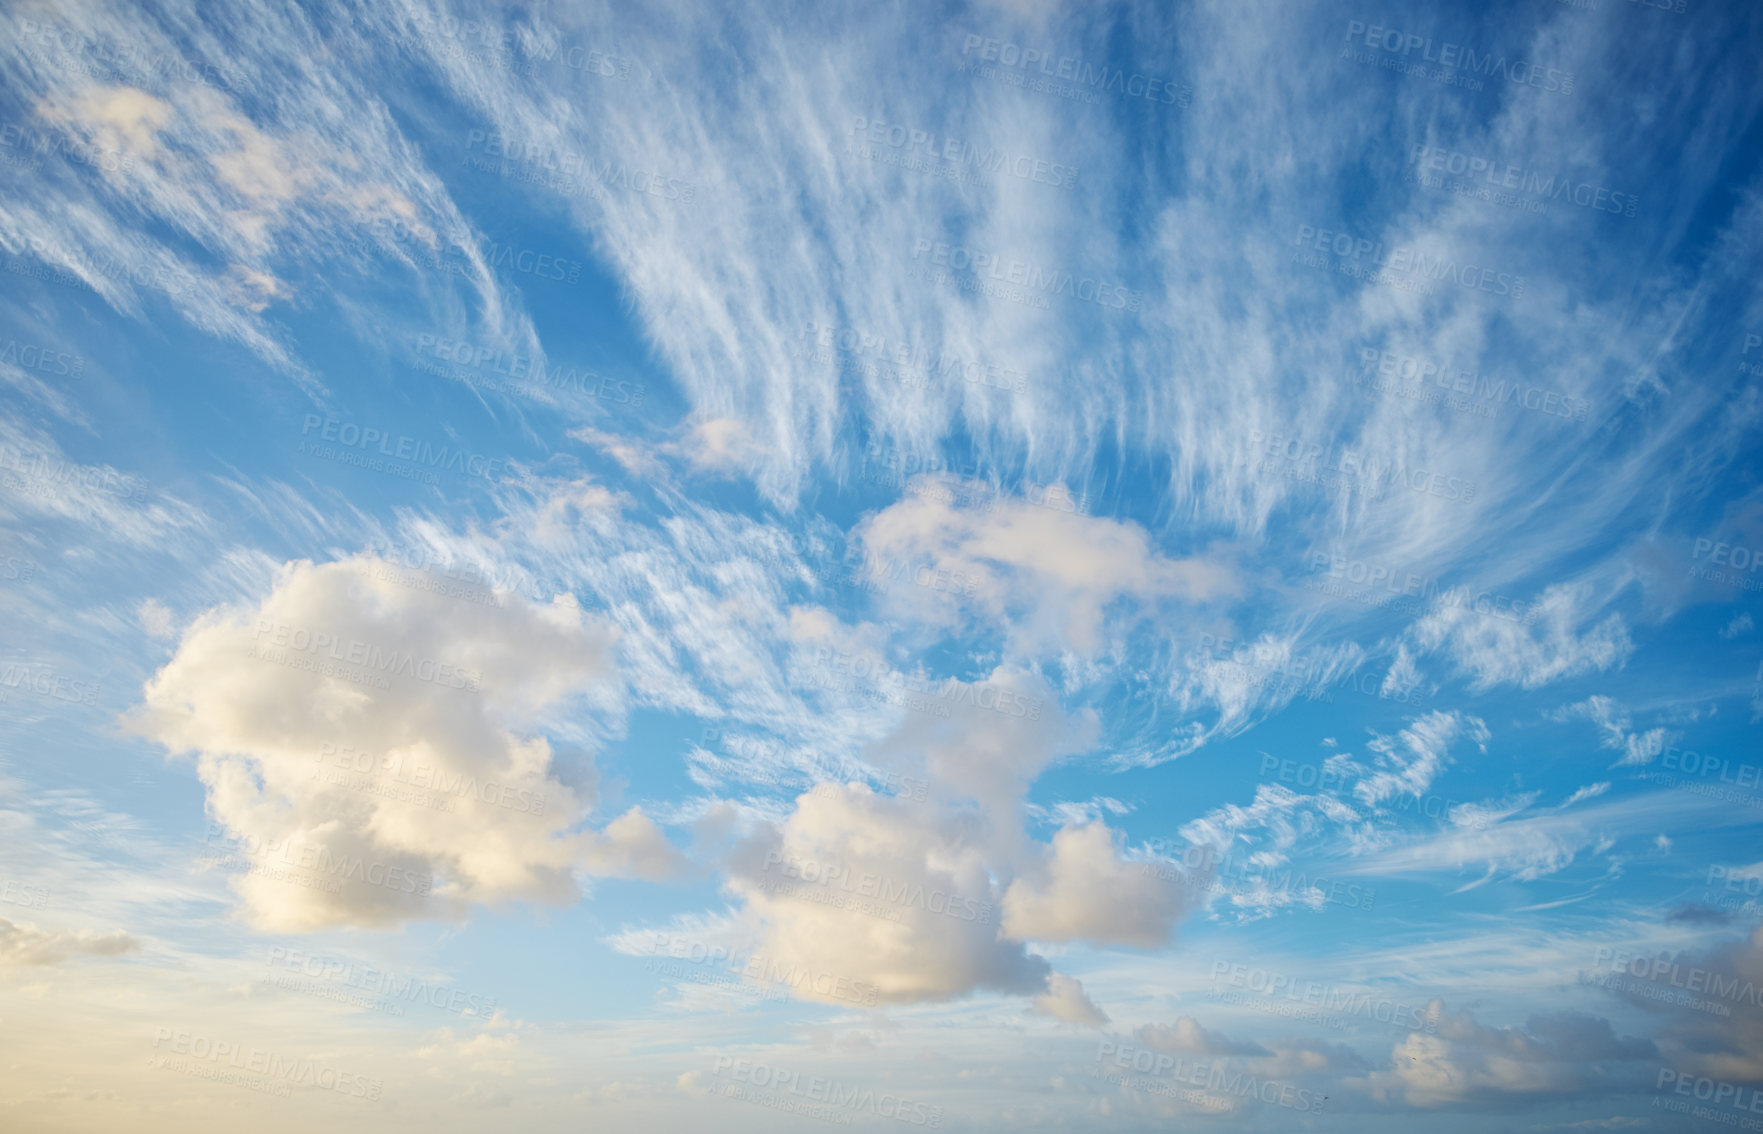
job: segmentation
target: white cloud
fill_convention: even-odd
[[[1340,868],[1343,874],[1390,875],[1457,872],[1469,867],[1485,871],[1478,884],[1503,876],[1519,881],[1535,880],[1560,871],[1584,853],[1602,855],[1622,839],[1648,835],[1662,823],[1673,821],[1710,827],[1735,825],[1743,820],[1702,797],[1666,791],[1614,800],[1601,804],[1490,822],[1478,827],[1454,827],[1402,842]]]
[[[1562,803],[1561,808],[1569,807],[1576,803],[1605,794],[1611,786],[1610,782],[1604,781],[1583,786],[1575,790],[1569,798]]]
[[[786,824],[747,842],[729,864],[728,888],[745,902],[744,914],[760,929],[759,953],[790,968],[832,973],[873,986],[881,1003],[951,999],[980,987],[1026,995],[1044,989],[1048,965],[1000,935],[996,897],[983,854],[960,835],[960,824],[940,821],[908,801],[876,795],[863,785],[827,785],[801,797]],[[795,991],[806,998],[837,1002],[837,995],[807,985]]]
[[[0,917],[0,967],[31,967],[61,964],[77,956],[113,957],[139,951],[140,943],[128,933],[118,930],[100,934],[90,930],[81,930],[75,933],[45,931],[33,925],[16,923]]]
[[[1455,1108],[1465,1104],[1509,1104],[1517,1099],[1575,1094],[1583,1091],[1612,1090],[1631,1083],[1637,1069],[1620,1065],[1658,1060],[1658,1053],[1651,1041],[1617,1035],[1609,1021],[1570,1011],[1534,1016],[1521,1027],[1488,1027],[1466,1012],[1448,1013],[1436,1000],[1430,1009],[1437,1020],[1437,1035],[1415,1032],[1396,1044],[1391,1053],[1392,1070],[1374,1072],[1368,1077],[1373,1096],[1422,1108]]]
[[[1091,652],[1100,646],[1105,613],[1119,600],[1128,600],[1144,613],[1166,598],[1198,603],[1238,591],[1238,581],[1224,566],[1201,557],[1170,559],[1153,547],[1147,533],[1134,523],[1087,515],[987,491],[978,503],[964,498],[962,481],[926,475],[913,481],[904,498],[867,520],[855,534],[869,557],[884,562],[928,563],[974,584],[969,588],[944,590],[895,584],[890,592],[904,607],[933,622],[957,620],[964,614],[1009,631],[1012,639],[1028,649]]]
[[[1473,676],[1472,688],[1480,692],[1505,683],[1532,690],[1558,680],[1622,666],[1633,649],[1622,616],[1613,612],[1594,625],[1583,626],[1588,614],[1589,587],[1563,584],[1548,588],[1534,606],[1540,616],[1534,624],[1473,610],[1468,604],[1439,602],[1430,613],[1414,625],[1413,634],[1421,648],[1430,651],[1443,647],[1459,668]]]
[[[505,606],[457,602],[432,590],[404,585],[374,557],[316,565],[303,561],[285,565],[260,605],[212,610],[186,628],[175,655],[148,684],[131,726],[177,752],[195,751],[210,813],[229,835],[218,848],[246,871],[232,881],[252,918],[266,927],[299,930],[349,924],[383,926],[408,918],[459,913],[472,901],[573,900],[577,869],[655,875],[663,856],[647,818],[633,811],[600,835],[573,833],[591,805],[592,765],[560,769],[548,740],[532,731],[544,713],[584,694],[604,705],[613,694],[608,654],[612,633],[565,596],[544,607],[513,599]]]
[[[1055,836],[1045,862],[1015,878],[1003,899],[1003,929],[1015,939],[1057,942],[1079,941],[1149,947],[1166,944],[1184,905],[1180,890],[1143,863],[1124,860],[1120,851],[1121,837],[1101,822],[1063,828]]]
[[[1561,721],[1584,719],[1592,721],[1601,733],[1600,746],[1623,753],[1615,767],[1649,764],[1677,739],[1675,734],[1662,727],[1656,727],[1640,732],[1633,730],[1630,716],[1619,703],[1607,696],[1594,695],[1583,701],[1564,706],[1550,714],[1550,719]]]
[[[143,630],[151,637],[158,639],[168,639],[176,636],[176,618],[172,611],[158,600],[150,597],[142,601],[137,610],[137,617]]]
[[[1264,1056],[1272,1054],[1268,1049],[1255,1042],[1233,1040],[1219,1033],[1208,1030],[1193,1017],[1183,1016],[1170,1025],[1143,1025],[1134,1032],[1135,1038],[1144,1045],[1166,1051],[1203,1056]]]
[[[660,828],[639,808],[632,808],[593,837],[584,853],[583,866],[589,873],[599,876],[643,879],[651,881],[667,880],[680,875],[687,866],[682,855],[669,844]]]
[[[1108,1015],[1095,1005],[1085,991],[1081,982],[1075,978],[1056,972],[1050,972],[1047,977],[1047,991],[1033,998],[1030,1009],[1035,1013],[1053,1017],[1067,1023],[1093,1027],[1099,1027],[1109,1022]]]
[[[1484,723],[1477,718],[1436,711],[1415,721],[1393,741],[1384,737],[1374,737],[1366,746],[1377,755],[1373,770],[1353,785],[1353,796],[1367,806],[1375,807],[1394,796],[1401,794],[1417,797],[1428,790],[1446,765],[1448,746],[1461,736],[1470,739],[1485,755],[1490,734]]]

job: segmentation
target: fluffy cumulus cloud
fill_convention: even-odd
[[[962,824],[899,798],[879,796],[863,785],[826,785],[802,797],[786,823],[745,844],[730,865],[728,888],[745,903],[745,914],[758,924],[762,937],[759,952],[788,968],[828,972],[872,985],[881,1003],[950,999],[981,987],[1026,995],[1045,989],[1048,963],[1000,935],[997,899],[982,849],[963,834]],[[809,983],[797,990],[804,997],[833,1000]]]
[[[1093,1027],[1099,1027],[1109,1022],[1109,1017],[1090,998],[1079,980],[1062,973],[1052,972],[1047,976],[1047,991],[1031,1000],[1031,1011],[1054,1018],[1067,1023]]]
[[[1704,1077],[1727,1083],[1763,1084],[1763,927],[1742,936],[1683,950],[1610,949],[1600,984],[1608,995],[1662,1021],[1656,1034],[1664,1065],[1686,1076]],[[1743,882],[1734,893],[1763,875],[1763,869],[1755,866],[1730,871]],[[1715,910],[1703,906],[1701,920],[1716,926],[1724,923]]]
[[[1124,860],[1120,837],[1101,822],[1063,828],[1055,836],[1045,860],[1012,882],[1003,899],[1003,926],[1015,938],[1061,942],[1084,941],[1145,947],[1167,943],[1173,922],[1182,911],[1181,890],[1143,863]]]
[[[1043,844],[1023,831],[1028,786],[1056,759],[1094,743],[1096,723],[1090,713],[1065,715],[1041,678],[1002,666],[979,682],[952,681],[944,688],[949,713],[909,712],[868,754],[879,766],[928,784],[921,794],[879,795],[863,784],[826,781],[799,797],[787,819],[755,826],[728,857],[728,890],[742,902],[741,919],[759,939],[756,950],[791,971],[839,973],[874,988],[880,1002],[951,999],[983,988],[1031,997],[1030,1011],[1073,1024],[1098,1025],[1107,1019],[1076,979],[1057,973],[1025,947],[1030,940],[1152,946],[1167,941],[1183,906],[1173,886],[1122,855],[1122,838],[1101,821],[1073,822]]]
[[[1082,514],[1069,495],[1040,492],[1040,499],[1004,494],[948,476],[925,476],[913,479],[904,498],[872,517],[857,533],[873,574],[887,582],[894,597],[924,617],[951,624],[973,616],[1011,627],[1013,636],[1026,647],[1094,651],[1101,643],[1105,614],[1116,604],[1128,599],[1140,609],[1165,599],[1208,600],[1235,592],[1234,577],[1221,565],[1200,557],[1173,559],[1159,553],[1144,530],[1131,522]],[[899,566],[933,567],[933,585],[925,586],[915,574],[905,586]]]
[[[674,859],[650,819],[635,810],[597,833],[576,830],[594,802],[591,763],[562,764],[537,728],[543,713],[580,697],[608,705],[614,695],[608,649],[612,633],[565,595],[546,606],[503,592],[499,604],[469,602],[417,585],[370,556],[317,565],[302,560],[282,567],[268,596],[254,607],[223,607],[199,617],[183,634],[174,657],[151,680],[131,726],[176,752],[193,752],[209,796],[211,859],[227,868],[252,920],[271,929],[309,930],[338,925],[390,925],[406,918],[456,913],[472,902],[575,899],[577,870],[656,877],[672,871]]]
[[[1521,1027],[1493,1027],[1481,1024],[1468,1012],[1445,1012],[1436,1002],[1431,1011],[1437,1022],[1437,1034],[1413,1033],[1396,1044],[1391,1055],[1392,1069],[1374,1072],[1367,1078],[1373,1096],[1423,1108],[1502,1107],[1537,1098],[1632,1087],[1659,1053],[1650,1040],[1618,1036],[1608,1020],[1571,1011],[1534,1015]]]
[[[1005,664],[977,681],[949,680],[936,683],[936,696],[923,711],[905,713],[893,731],[873,749],[877,760],[903,771],[921,771],[941,798],[953,804],[975,802],[1005,830],[1012,829],[1030,785],[1058,759],[1088,749],[1099,735],[1099,721],[1092,711],[1066,714],[1043,677]]]

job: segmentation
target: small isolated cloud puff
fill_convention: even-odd
[[[46,932],[33,925],[15,923],[0,917],[0,968],[50,965],[59,964],[79,955],[113,957],[140,950],[140,943],[126,932],[119,930],[101,934],[86,929],[72,934],[61,932]]]
[[[1125,861],[1120,854],[1120,837],[1102,822],[1062,828],[1054,837],[1050,855],[1039,869],[1015,878],[1006,892],[1003,904],[1004,931],[1015,939],[1063,942],[1079,941],[1147,947],[1166,944],[1174,921],[1184,909],[1178,889],[1142,863]]]
[[[1035,1014],[1048,1016],[1072,1024],[1099,1028],[1109,1022],[1109,1018],[1088,996],[1081,982],[1075,978],[1056,972],[1047,975],[1047,991],[1033,999],[1030,1010]]]
[[[158,639],[172,639],[176,633],[176,619],[172,611],[157,599],[147,598],[137,608],[137,618],[143,630],[151,637]]]
[[[1089,653],[1099,646],[1105,609],[1122,598],[1151,602],[1168,596],[1197,602],[1235,592],[1237,583],[1222,566],[1200,558],[1170,559],[1156,552],[1144,530],[1135,524],[1068,511],[1009,496],[987,497],[974,507],[957,506],[952,477],[921,476],[908,485],[908,495],[866,521],[856,534],[872,563],[928,563],[965,583],[952,589],[897,586],[890,593],[929,621],[946,624],[958,618],[963,600],[974,605],[984,617],[1012,628],[1014,637],[1029,648],[1063,648]]]
[[[303,560],[283,566],[261,606],[211,610],[186,630],[171,661],[149,681],[129,726],[177,752],[195,752],[221,847],[244,872],[231,881],[252,920],[268,929],[303,931],[338,925],[390,926],[408,918],[461,913],[469,901],[574,900],[577,868],[648,877],[660,872],[659,838],[640,811],[625,815],[601,835],[573,832],[591,802],[556,776],[548,740],[527,734],[541,713],[574,694],[608,697],[610,629],[585,615],[569,595],[542,607],[505,593],[506,606],[458,602],[437,592],[405,585],[375,557],[362,557],[316,566]]]
[[[698,470],[733,475],[748,471],[761,462],[765,454],[753,438],[745,423],[735,418],[716,418],[700,421],[691,428],[686,438],[667,447],[669,451],[682,456]]]
[[[679,876],[687,866],[684,857],[668,843],[660,828],[639,808],[634,807],[609,824],[589,842],[583,861],[589,873],[604,877],[632,878],[659,881]]]

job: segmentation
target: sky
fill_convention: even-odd
[[[1763,8],[1737,0],[795,4],[19,2],[0,22],[0,1129],[37,1132],[733,1130],[1560,1132],[1763,1129],[1763,292]]]

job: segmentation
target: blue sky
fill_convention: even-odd
[[[784,1128],[1675,1131],[1763,1123],[1763,635],[1760,465],[1763,12],[1720,0],[1598,0],[1395,8],[1344,4],[1061,5],[1002,0],[964,5],[22,4],[0,34],[0,1023],[0,1125],[13,1130]]]

